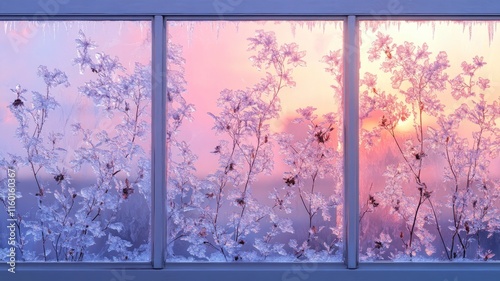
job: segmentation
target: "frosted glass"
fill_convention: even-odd
[[[498,67],[500,39],[494,32],[498,22],[462,22],[403,21],[399,22],[362,22],[360,32],[361,44],[360,95],[361,138],[360,149],[360,237],[361,261],[387,260],[398,261],[442,261],[451,260],[482,261],[497,260],[500,249],[498,245],[500,227],[499,212],[500,179],[499,136],[500,97],[498,93]]]
[[[150,261],[151,169],[150,135],[151,113],[151,50],[149,22],[23,22],[0,22],[4,28],[0,35],[0,90],[0,118],[2,133],[0,152],[0,200],[2,211],[0,215],[0,256],[9,258],[11,245],[15,247],[17,261]],[[15,197],[15,210],[8,208]],[[15,224],[14,234],[6,227]],[[13,244],[8,238],[14,235]]]
[[[167,225],[167,261],[342,261],[343,176],[342,109],[342,22],[169,22],[168,69],[167,77],[168,117],[167,140],[168,144]]]

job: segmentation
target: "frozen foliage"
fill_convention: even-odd
[[[306,54],[296,43],[279,45],[275,33],[259,30],[249,40],[250,60],[257,69],[266,71],[260,81],[251,87],[236,90],[224,89],[215,102],[220,110],[216,113],[208,112],[214,123],[212,130],[220,139],[218,144],[209,151],[218,157],[218,167],[203,178],[196,174],[195,163],[199,157],[191,151],[189,144],[176,136],[184,120],[191,119],[194,107],[184,99],[186,81],[183,77],[183,60],[180,53],[180,47],[169,41],[167,92],[169,104],[167,138],[169,142],[167,200],[167,254],[169,260],[249,261],[284,260],[328,261],[333,256],[341,257],[342,233],[341,224],[332,223],[340,212],[342,197],[340,190],[342,185],[342,157],[339,147],[332,144],[333,134],[339,134],[337,111],[318,118],[311,107],[297,110],[300,116],[295,122],[307,126],[307,137],[297,141],[293,135],[273,132],[270,123],[281,116],[280,96],[296,85],[293,76],[294,68],[307,66],[304,58]],[[282,185],[266,187],[270,204],[254,196],[256,188],[264,188],[256,183],[264,175],[272,174],[275,164],[275,146],[280,148],[284,161],[290,170],[283,175]],[[341,95],[340,82],[341,65],[339,52],[333,52],[324,59],[336,80],[334,95]],[[299,234],[290,216],[297,211],[307,214],[307,229]],[[317,182],[326,179],[334,180],[330,197],[315,189]],[[292,211],[292,201],[302,201],[304,209]],[[320,233],[329,239],[319,238]]]
[[[38,67],[38,75],[44,82],[46,86],[42,93],[35,91],[30,92],[18,85],[12,91],[13,103],[8,107],[18,123],[16,136],[23,146],[24,153],[19,155],[8,154],[2,159],[3,167],[15,167],[19,172],[27,170],[36,184],[31,189],[19,191],[35,203],[35,213],[19,214],[17,220],[19,260],[69,261],[85,261],[108,260],[111,255],[117,261],[149,259],[149,241],[134,241],[124,233],[129,233],[132,228],[119,214],[128,197],[142,195],[150,206],[150,156],[137,141],[147,137],[150,125],[148,115],[151,97],[151,67],[137,64],[133,72],[128,75],[118,59],[103,53],[93,51],[98,47],[81,31],[77,42],[77,57],[74,61],[81,71],[91,77],[84,85],[78,88],[79,94],[85,96],[110,119],[114,116],[120,120],[113,131],[87,127],[84,123],[72,124],[73,133],[83,141],[71,148],[74,153],[69,163],[64,156],[69,147],[62,147],[61,143],[65,136],[56,131],[48,131],[47,126],[53,111],[59,106],[60,88],[69,86],[68,78],[64,72],[58,69],[50,70],[45,66]],[[87,186],[74,183],[73,178],[90,178],[94,182]],[[96,245],[102,248],[101,252],[91,248]],[[27,244],[34,244],[29,251],[25,250]],[[7,184],[2,184],[2,195]],[[0,200],[6,204],[3,195]]]
[[[459,259],[490,260],[496,255],[491,248],[492,240],[500,233],[499,206],[500,184],[497,173],[493,173],[491,162],[497,158],[500,145],[500,129],[496,122],[500,116],[500,100],[488,96],[489,80],[477,74],[487,64],[480,55],[461,63],[461,73],[451,78],[447,73],[451,64],[445,51],[432,55],[426,43],[418,46],[411,42],[395,43],[392,37],[379,32],[371,45],[368,55],[369,61],[380,61],[380,71],[390,74],[391,89],[380,89],[377,83],[377,74],[365,73],[360,83],[362,88],[360,114],[362,122],[369,118],[378,118],[378,126],[362,131],[362,143],[369,149],[382,139],[396,152],[395,162],[387,166],[384,174],[385,184],[381,192],[372,193],[371,189],[361,211],[362,226],[370,213],[386,216],[396,223],[386,223],[381,233],[366,229],[362,236],[362,258],[366,260],[386,259],[401,260],[427,257],[451,260]],[[442,179],[435,179],[430,170],[442,164]],[[414,129],[409,133],[403,134],[400,129],[404,122],[410,122]],[[446,101],[445,92],[452,95]]]

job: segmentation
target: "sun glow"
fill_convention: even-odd
[[[396,126],[396,130],[403,132],[408,132],[412,130],[413,130],[414,126],[413,121],[412,123],[411,118],[408,118],[404,120],[404,121],[400,119],[397,124]]]

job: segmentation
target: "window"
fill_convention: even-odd
[[[150,22],[133,22],[116,21],[108,22],[57,21],[36,23],[23,21],[4,21],[5,32],[2,36],[2,61],[11,68],[3,74],[1,84],[11,92],[2,96],[2,103],[7,112],[3,113],[2,120],[5,135],[1,159],[3,171],[11,171],[2,177],[3,186],[0,201],[7,212],[2,212],[2,220],[16,227],[15,240],[10,240],[10,231],[2,232],[2,257],[11,256],[10,245],[17,245],[17,259],[23,261],[149,261],[151,253],[150,236],[150,208],[138,209],[140,205],[151,206],[151,155],[150,151],[151,81]],[[20,40],[26,33],[31,35],[28,41]]]
[[[498,95],[495,91],[495,27],[500,4],[438,3],[429,0],[376,2],[361,0],[353,2],[247,1],[144,1],[139,5],[111,0],[91,7],[80,1],[22,1],[18,5],[0,2],[0,17],[5,33],[0,35],[2,63],[16,60],[12,52],[16,46],[23,59],[13,64],[1,64],[2,118],[12,118],[4,130],[10,140],[3,154],[27,154],[18,168],[4,160],[2,200],[7,203],[12,182],[22,197],[16,199],[16,213],[40,223],[22,224],[35,230],[25,248],[30,257],[10,263],[11,250],[5,245],[12,234],[16,240],[15,257],[20,257],[18,230],[7,229],[10,213],[3,213],[0,249],[7,255],[0,276],[6,280],[49,279],[143,280],[257,278],[290,280],[365,279],[385,280],[406,279],[459,280],[479,276],[493,281],[498,274],[498,233],[496,191],[498,187]],[[62,130],[86,112],[92,124],[81,123],[80,134],[46,138],[68,143],[56,155],[35,150],[36,145],[12,144],[16,113],[23,107],[35,117],[29,129]],[[108,197],[110,191],[116,204],[105,212],[92,209],[99,222],[86,224],[101,236],[83,244],[86,251],[82,259],[72,258],[71,243],[57,244],[56,234],[71,242],[83,236],[61,231],[67,223],[64,214],[84,221],[94,198]],[[52,111],[56,102],[61,104],[42,127],[31,104],[43,104]],[[23,181],[22,175],[30,173],[29,155],[40,170],[41,188]],[[105,76],[116,55],[125,69]],[[140,99],[144,115],[129,118],[134,106]],[[85,153],[99,142],[99,162]],[[85,56],[86,37],[100,46]],[[418,84],[412,77],[424,69],[433,74],[419,76],[428,83]],[[32,54],[57,51],[50,61]],[[112,188],[97,189],[103,177]],[[122,133],[137,139],[112,139]],[[91,124],[102,133],[84,131]],[[127,90],[125,80],[140,89]],[[17,28],[23,28],[10,39],[7,35]],[[50,47],[35,48],[35,44],[46,42]],[[44,40],[36,40],[33,25]],[[74,215],[67,211],[75,200]],[[316,163],[301,171],[307,161]],[[79,165],[77,172],[65,164]],[[77,113],[68,118],[72,105]],[[94,188],[83,196],[86,185]],[[23,75],[12,75],[18,68]]]
[[[176,22],[168,22],[167,91],[167,142],[169,146],[167,161],[167,260],[234,261],[343,261],[343,224],[342,89],[342,22],[252,21],[238,22]]]
[[[494,33],[497,21],[403,21],[381,22],[363,21],[360,28],[361,42],[360,118],[361,122],[360,175],[361,206],[360,228],[361,260],[460,260],[479,261],[498,260],[498,247],[495,242],[500,226],[497,215],[500,206],[498,200],[498,142],[499,96],[495,92],[496,79],[495,68],[497,40]]]

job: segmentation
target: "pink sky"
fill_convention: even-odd
[[[342,48],[342,22],[318,22],[314,27],[302,26],[297,22],[295,34],[291,31],[291,22],[222,22],[218,23],[210,22],[177,22],[167,26],[173,42],[183,46],[183,53],[186,60],[186,74],[184,78],[188,81],[186,99],[197,106],[193,122],[185,125],[182,129],[184,140],[190,141],[195,153],[199,155],[208,155],[200,160],[199,171],[203,175],[210,171],[211,166],[207,163],[216,163],[216,157],[205,152],[217,144],[217,138],[212,131],[213,121],[206,112],[219,113],[216,100],[223,89],[237,90],[252,86],[265,76],[265,70],[260,71],[253,66],[249,58],[253,53],[248,51],[248,38],[254,36],[256,30],[274,31],[279,44],[296,42],[301,50],[308,52],[304,59],[307,63],[307,67],[299,67],[294,69],[293,76],[296,82],[297,86],[291,89],[285,88],[280,96],[282,101],[282,111],[281,118],[272,122],[273,130],[277,132],[285,130],[289,121],[296,116],[296,109],[311,106],[318,108],[319,114],[335,111],[340,105],[333,100],[332,76],[324,71],[326,64],[320,62],[323,56]],[[191,33],[187,32],[192,27]]]
[[[297,23],[293,33],[290,23],[264,22],[207,22],[189,23],[177,22],[168,26],[168,30],[174,42],[183,46],[183,53],[186,60],[186,79],[188,83],[187,99],[196,103],[195,121],[184,128],[183,132],[186,140],[191,141],[196,153],[206,154],[207,137],[212,136],[211,128],[213,123],[206,113],[217,112],[214,101],[222,89],[243,89],[256,83],[265,73],[253,68],[248,58],[251,54],[247,50],[247,38],[252,36],[257,28],[275,32],[280,43],[297,42],[302,50],[307,50],[307,67],[294,69],[297,87],[285,90],[282,95],[283,107],[282,118],[273,123],[274,129],[278,131],[285,129],[287,121],[294,116],[297,108],[309,105],[317,107],[320,112],[329,112],[336,106],[332,98],[331,76],[324,72],[324,64],[319,60],[330,51],[342,48],[342,22],[319,22],[314,26]],[[86,78],[80,75],[77,67],[73,66],[71,60],[75,55],[74,41],[80,28],[99,44],[99,50],[118,56],[126,66],[131,68],[136,61],[146,64],[150,61],[149,22],[61,22],[40,24],[16,22],[4,22],[5,31],[0,38],[0,57],[4,67],[0,68],[0,87],[4,89],[0,104],[0,118],[5,134],[13,136],[15,128],[15,121],[6,107],[15,96],[8,91],[18,83],[29,90],[43,91],[43,83],[36,76],[36,67],[42,63],[52,69],[56,67],[66,71],[72,84],[71,88],[55,90],[65,99],[60,99],[62,106],[58,111],[57,121],[53,126],[60,127],[61,121],[65,124],[62,129],[67,132],[69,124],[78,117],[68,117],[71,112],[77,112],[92,126],[100,125],[109,128],[114,126],[112,122],[104,123],[93,118],[87,112],[85,99],[77,95],[76,87],[82,84]],[[495,92],[499,82],[493,78],[500,63],[500,56],[495,56],[500,46],[500,37],[494,36],[490,39],[489,29],[496,28],[496,23],[488,25],[480,22],[469,25],[447,22],[428,24],[408,23],[381,23],[377,31],[389,33],[400,43],[406,40],[413,42],[418,46],[425,42],[429,43],[429,50],[434,53],[446,49],[452,66],[448,71],[452,77],[458,73],[461,61],[470,59],[477,54],[483,56],[488,65],[477,74],[492,80],[487,92],[493,99],[498,97]],[[378,72],[378,63],[370,63],[361,55],[361,76],[366,71],[379,74],[379,87],[390,90],[389,75]],[[374,37],[371,22],[361,22],[361,54],[365,54]],[[17,142],[10,142],[9,147],[18,148]],[[201,161],[215,162],[215,158]],[[200,173],[205,169],[200,165]],[[216,137],[211,142],[216,144]]]
[[[377,88],[393,94],[398,92],[391,87],[390,74],[384,73],[378,70],[382,60],[372,62],[368,61],[368,50],[377,33],[389,34],[393,39],[393,43],[400,44],[406,41],[412,42],[418,47],[424,43],[428,43],[431,58],[435,58],[439,51],[446,51],[451,67],[446,70],[451,80],[462,71],[460,66],[463,61],[472,62],[472,58],[476,56],[483,56],[487,65],[476,72],[476,76],[490,79],[490,87],[484,92],[488,101],[499,100],[498,89],[500,82],[496,75],[500,70],[500,57],[498,53],[500,46],[500,36],[488,32],[492,29],[496,29],[498,22],[476,22],[465,25],[459,22],[436,22],[432,23],[416,22],[382,22],[377,25],[373,25],[373,22],[361,22],[361,66],[360,73],[361,79],[366,71],[378,75]],[[372,153],[368,154],[360,153],[361,170],[370,172],[361,177],[360,189],[365,190],[373,178],[377,178],[377,174],[371,169],[366,168],[367,164],[376,162]],[[452,112],[464,102],[452,99],[451,92],[447,90],[439,94],[440,99],[445,103],[448,113]],[[408,121],[400,124],[399,131],[404,134],[409,136],[413,130],[411,116]],[[375,147],[376,153],[380,157],[386,156],[387,142],[383,141],[379,146]],[[372,118],[364,121],[365,129],[378,124],[380,116],[376,114]],[[496,158],[492,163],[492,172],[499,178],[500,174],[496,172],[500,166],[500,159]],[[463,126],[458,129],[463,136],[470,136],[470,127]],[[375,31],[370,26],[375,26],[379,28]],[[437,173],[436,178],[442,175]]]
[[[294,33],[289,22],[199,22],[195,23],[175,22],[167,26],[173,42],[183,45],[183,53],[186,60],[186,79],[188,83],[187,99],[196,103],[195,121],[183,130],[185,139],[191,141],[195,151],[201,153],[206,151],[206,141],[197,142],[213,135],[211,129],[213,123],[206,112],[218,112],[214,102],[222,89],[243,89],[256,83],[265,73],[253,68],[248,58],[251,54],[247,50],[247,38],[252,36],[257,28],[275,32],[280,43],[297,42],[302,50],[307,50],[307,67],[293,70],[298,87],[285,90],[282,95],[283,107],[282,118],[273,123],[274,129],[278,131],[285,129],[287,120],[293,117],[297,108],[309,105],[317,107],[319,112],[329,112],[336,106],[332,98],[331,76],[324,71],[324,64],[319,60],[331,50],[342,48],[342,22],[318,22],[313,26],[296,22]],[[150,30],[148,22],[61,22],[40,24],[17,22],[4,22],[6,30],[0,38],[0,58],[4,67],[0,68],[0,87],[4,89],[0,104],[0,116],[6,135],[14,135],[15,123],[10,113],[6,107],[14,96],[8,89],[15,87],[18,83],[29,90],[43,91],[43,82],[36,77],[36,67],[42,63],[52,69],[56,67],[66,71],[72,84],[71,88],[57,91],[66,99],[59,99],[63,106],[58,110],[58,125],[64,121],[63,131],[76,117],[67,118],[71,112],[87,113],[85,99],[76,94],[76,87],[82,84],[86,78],[80,75],[77,67],[73,66],[71,60],[75,55],[74,41],[80,28],[99,44],[99,50],[118,56],[126,67],[131,68],[136,61],[146,64],[150,61]],[[441,50],[447,50],[452,66],[449,70],[450,76],[458,74],[460,61],[469,60],[477,54],[484,56],[488,64],[479,74],[492,80],[488,92],[493,99],[499,82],[493,76],[500,64],[500,57],[495,55],[500,46],[500,38],[495,36],[490,40],[489,27],[483,22],[469,25],[447,22],[428,24],[408,23],[381,23],[378,30],[393,35],[395,42],[412,41],[418,46],[427,41],[431,52],[436,53]],[[390,91],[389,76],[378,71],[378,64],[369,62],[361,55],[361,76],[365,72],[377,73],[380,87]],[[371,22],[361,22],[361,54],[365,54],[374,36]],[[104,124],[96,119],[92,121],[86,113],[86,123],[112,128],[114,123]],[[16,141],[9,145],[16,148]],[[205,159],[211,163],[216,159]]]
[[[173,42],[183,46],[183,55],[186,60],[187,100],[197,106],[193,122],[183,124],[181,137],[190,143],[195,153],[200,157],[197,163],[198,173],[202,178],[213,171],[218,159],[210,152],[220,138],[212,132],[213,121],[206,112],[219,113],[216,102],[220,92],[225,89],[244,89],[255,84],[265,73],[254,68],[248,58],[253,54],[247,50],[248,43],[247,38],[253,36],[258,29],[276,32],[279,44],[296,42],[301,50],[305,50],[307,67],[294,69],[294,75],[297,86],[292,89],[285,89],[281,95],[283,109],[280,118],[272,123],[274,132],[288,131],[300,134],[297,129],[291,129],[289,123],[298,108],[309,106],[318,107],[318,113],[335,112],[340,105],[333,97],[332,76],[324,71],[325,64],[319,61],[330,52],[342,48],[342,22],[318,22],[314,25],[296,23],[294,27],[288,22],[248,22],[235,23],[223,22],[201,22],[195,23],[177,22],[167,26]],[[99,50],[120,58],[125,67],[132,69],[135,62],[147,64],[151,61],[150,27],[148,22],[61,22],[36,25],[18,22],[14,24],[4,22],[5,32],[0,34],[0,87],[2,91],[0,98],[0,120],[3,136],[2,152],[22,152],[21,147],[13,136],[17,123],[6,107],[16,98],[9,90],[19,84],[29,90],[44,91],[43,81],[36,76],[37,65],[46,65],[49,69],[58,68],[66,72],[72,85],[68,90],[60,87],[55,91],[61,105],[51,117],[50,128],[66,134],[68,145],[74,143],[74,138],[70,137],[69,125],[78,120],[84,120],[88,127],[112,130],[119,120],[106,121],[91,108],[85,98],[78,95],[77,88],[90,78],[81,75],[71,61],[76,55],[74,40],[80,28],[99,45]],[[476,74],[491,80],[487,93],[490,101],[497,100],[500,80],[495,78],[500,69],[500,36],[493,36],[488,32],[492,27],[496,29],[497,23],[489,25],[482,23],[467,25],[449,22],[421,23],[397,23],[379,24],[377,31],[393,35],[395,44],[410,41],[419,46],[426,42],[434,56],[441,50],[447,51],[451,66],[447,71],[451,78],[460,73],[460,63],[465,60],[469,62],[476,55],[483,56],[488,64]],[[373,190],[380,191],[384,180],[382,176],[385,166],[398,157],[397,151],[384,139],[372,152],[360,152],[360,186],[362,203],[371,181],[379,184]],[[367,50],[375,37],[370,23],[361,22],[361,78],[366,71],[379,75],[378,87],[390,92],[394,92],[390,85],[390,76],[379,71],[379,62],[370,63],[367,59]],[[431,167],[424,171],[428,179],[440,184],[441,170]],[[285,168],[276,150],[275,156],[276,168],[273,177],[279,181]],[[448,91],[439,94],[449,107],[455,108],[461,104],[453,102]],[[492,176],[499,180],[500,159],[496,158],[491,164]],[[375,116],[363,123],[374,125],[378,122]],[[407,126],[403,126],[401,132],[408,136],[410,132]],[[463,127],[459,131],[464,134],[468,133],[468,128]],[[149,150],[149,140],[142,145]],[[66,160],[73,158],[69,151]],[[12,45],[13,38],[17,40],[18,44]],[[324,190],[329,190],[325,183]]]
[[[463,61],[471,63],[474,56],[483,56],[486,66],[476,72],[475,78],[482,77],[490,80],[490,88],[483,92],[488,102],[500,101],[498,91],[500,81],[498,77],[500,61],[498,54],[500,47],[500,37],[492,32],[498,26],[498,22],[476,22],[468,24],[453,22],[435,22],[431,23],[417,22],[381,22],[377,24],[370,22],[361,22],[361,63],[360,76],[363,77],[366,71],[378,75],[377,86],[378,91],[385,91],[392,94],[398,94],[398,90],[391,87],[391,75],[378,70],[383,60],[372,62],[368,61],[368,51],[378,31],[392,36],[393,42],[399,45],[406,41],[415,43],[416,48],[427,42],[433,60],[440,51],[445,51],[448,55],[449,63],[451,67],[446,70],[450,80],[462,72],[461,65]],[[375,195],[379,203],[382,198],[376,194],[384,189],[386,179],[383,175],[388,165],[403,162],[400,153],[389,134],[385,133],[379,143],[369,151],[360,148],[360,204],[363,211],[369,194]],[[450,243],[449,237],[450,233],[448,219],[452,219],[452,210],[449,206],[454,190],[452,183],[445,183],[443,179],[444,168],[446,164],[443,156],[432,154],[425,159],[421,177],[433,193],[434,203],[436,207],[446,243]],[[377,239],[381,232],[389,234],[394,242],[391,251],[402,246],[399,236],[400,230],[406,234],[405,223],[398,215],[388,215],[388,209],[378,208],[375,212],[367,215],[362,222],[360,229],[361,233],[361,245],[362,249],[373,247],[373,241]],[[446,91],[436,93],[446,108],[444,113],[449,114],[467,101],[463,100],[456,101],[451,95],[449,83]],[[398,124],[396,131],[402,144],[407,139],[412,139],[416,142],[411,116],[406,122]],[[500,181],[500,157],[494,156],[489,167],[490,183]],[[467,137],[469,141],[469,147],[473,147],[472,132],[477,132],[479,127],[466,123],[459,127],[458,132],[463,137]],[[405,196],[412,197],[418,200],[418,193],[415,182],[412,178],[409,183],[402,183]],[[377,112],[362,122],[365,129],[378,125],[381,116],[381,112]],[[424,131],[429,126],[435,126],[435,118],[427,117],[424,121]],[[437,239],[433,242],[439,255],[443,247]],[[437,235],[434,226],[427,226],[432,235]],[[493,243],[495,237],[481,242],[485,244]],[[463,184],[465,175],[459,175]],[[498,248],[493,247],[493,251],[498,254]],[[376,30],[372,30],[372,26],[376,26]],[[373,183],[373,189],[369,190]],[[403,97],[399,100],[404,101]]]
[[[15,88],[17,84],[28,90],[26,97],[30,97],[31,91],[45,92],[45,85],[42,78],[37,77],[37,69],[39,65],[46,65],[51,72],[56,67],[67,74],[71,86],[67,88],[60,86],[53,90],[56,100],[62,105],[50,113],[47,129],[62,133],[66,136],[63,140],[63,146],[74,147],[77,140],[71,134],[71,123],[80,122],[90,129],[96,128],[112,130],[119,120],[109,120],[100,115],[88,99],[78,93],[78,88],[94,77],[87,73],[80,75],[78,66],[73,65],[73,60],[76,56],[76,40],[80,29],[99,46],[95,51],[106,53],[119,58],[124,67],[132,72],[136,61],[146,65],[151,62],[150,22],[127,22],[109,21],[105,22],[47,22],[43,23],[23,22],[0,22],[4,27],[5,32],[0,33],[0,61],[3,65],[0,69],[0,87],[2,91],[0,98],[0,121],[4,135],[3,141],[8,143],[8,152],[22,152],[20,144],[14,137],[17,121],[9,110],[8,106],[15,98],[15,94],[9,90]],[[69,161],[73,158],[72,150],[68,150],[64,161]],[[150,140],[142,144],[149,150]]]

